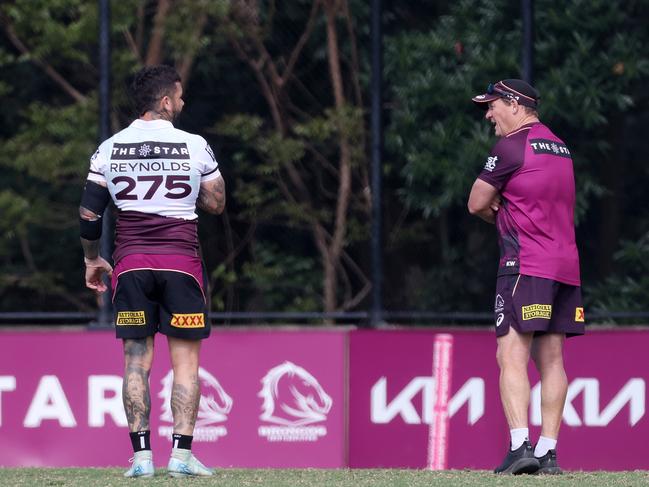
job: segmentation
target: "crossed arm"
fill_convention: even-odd
[[[469,196],[468,205],[468,209],[471,214],[479,217],[489,223],[495,224],[496,214],[500,207],[501,201],[499,191],[492,185],[478,178],[474,183]]]

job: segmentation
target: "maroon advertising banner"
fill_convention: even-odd
[[[290,331],[218,330],[202,346],[200,372],[201,396],[193,448],[199,458],[207,465],[218,467],[307,467],[333,468],[346,466],[345,430],[347,333],[343,331],[310,330]],[[123,363],[121,341],[116,340],[111,332],[40,332],[20,333],[0,332],[0,449],[2,466],[126,466],[132,453],[121,398]],[[163,467],[168,460],[173,422],[169,405],[172,377],[165,337],[157,336],[155,344],[156,350],[150,382],[152,399],[151,434],[155,463]]]
[[[500,463],[506,451],[509,436],[499,397],[495,337],[491,331],[469,331],[447,330],[442,334],[452,336],[449,373],[440,375],[443,381],[450,382],[447,407],[449,428],[441,438],[445,440],[442,450],[436,441],[435,426],[440,423],[435,394],[445,388],[438,386],[438,375],[445,370],[439,358],[435,361],[434,347],[443,331],[427,329],[423,330],[356,330],[350,334],[350,360],[349,467],[390,467],[425,468],[434,464],[436,454],[446,455],[445,468],[459,469],[464,468],[492,469]],[[649,420],[646,415],[646,384],[649,379],[649,333],[645,330],[622,330],[596,331],[590,330],[586,336],[568,339],[564,348],[569,387],[558,446],[558,456],[561,466],[570,470],[625,470],[649,468],[646,442],[649,435]],[[532,442],[540,435],[540,388],[538,377],[531,366],[531,385],[530,426]]]
[[[216,329],[203,346],[200,375],[201,399],[193,448],[201,460],[213,467],[298,468],[382,467],[452,469],[470,468],[491,469],[501,461],[508,443],[508,431],[499,398],[495,338],[490,330],[426,329],[354,330],[248,328],[232,330]],[[126,466],[131,450],[121,398],[123,361],[121,343],[108,332],[71,331],[22,332],[0,332],[0,446],[2,466]],[[616,470],[649,469],[646,440],[649,435],[649,421],[646,415],[646,384],[649,379],[649,330],[590,330],[586,336],[567,340],[565,357],[569,388],[558,449],[561,466],[569,470]],[[158,335],[151,381],[152,406],[151,427],[155,463],[161,467],[167,463],[173,424],[169,403],[172,376],[165,337]],[[538,377],[533,372],[530,425],[533,442],[539,435],[540,401]]]

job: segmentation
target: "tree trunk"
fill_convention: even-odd
[[[338,194],[332,240],[328,250],[327,261],[328,265],[325,269],[324,286],[324,295],[325,311],[330,312],[335,311],[337,307],[337,300],[336,295],[338,279],[336,270],[339,263],[347,228],[347,215],[351,191],[351,150],[348,137],[344,131],[344,127],[339,123],[338,131],[340,148]],[[336,0],[330,0],[325,3],[327,22],[327,47],[330,75],[333,90],[336,109],[339,117],[343,116],[346,105],[342,79],[342,71],[340,63],[339,46],[335,22],[337,13],[340,6]]]
[[[163,59],[162,54],[162,49],[164,37],[166,20],[168,12],[171,6],[170,0],[158,0],[157,10],[154,19],[154,24],[145,62],[147,66],[157,65],[161,63]]]

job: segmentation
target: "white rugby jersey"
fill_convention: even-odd
[[[203,137],[174,128],[171,122],[163,120],[146,121],[137,118],[127,127],[102,143],[90,160],[89,180],[99,183],[106,183],[113,200],[120,211],[133,211],[186,220],[196,220],[196,203],[201,183],[215,179],[220,175],[217,162],[209,145]]]

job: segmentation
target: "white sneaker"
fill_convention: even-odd
[[[132,464],[129,470],[124,473],[124,477],[132,478],[141,477],[154,477],[154,466],[152,460],[152,450],[142,450],[134,453],[134,457],[129,460]]]
[[[167,469],[170,476],[175,477],[202,476],[213,476],[213,470],[206,467],[192,454],[191,450],[173,448]]]

